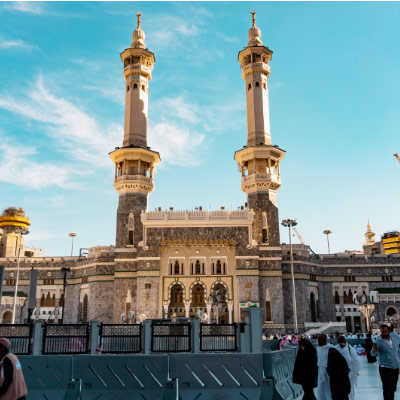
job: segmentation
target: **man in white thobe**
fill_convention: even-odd
[[[332,345],[327,343],[327,338],[325,334],[320,334],[318,337],[318,345],[317,349],[318,361],[318,400],[332,400],[330,385],[330,379],[327,371],[328,361],[328,353],[330,348],[335,347]]]
[[[359,359],[357,353],[354,348],[347,343],[345,336],[340,336],[338,339],[338,343],[335,347],[346,360],[349,368],[349,377],[351,385],[351,391],[349,395],[349,400],[354,400],[355,396],[355,388],[357,385],[357,381],[360,368],[360,364]]]

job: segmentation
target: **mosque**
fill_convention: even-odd
[[[242,321],[241,309],[250,306],[262,308],[264,332],[292,332],[297,326],[300,331],[321,327],[325,330],[343,327],[349,331],[364,331],[372,324],[387,321],[398,322],[400,302],[400,254],[383,254],[369,224],[363,253],[318,255],[302,244],[293,246],[291,263],[290,246],[281,243],[277,193],[281,185],[280,165],[286,152],[271,141],[268,86],[272,51],[264,45],[253,14],[246,47],[238,53],[247,105],[247,137],[243,147],[234,153],[241,175],[241,190],[247,194],[247,203],[238,210],[209,210],[181,211],[172,209],[147,211],[147,198],[154,189],[153,178],[161,154],[147,146],[148,91],[155,63],[155,56],[146,46],[139,14],[131,45],[121,53],[125,81],[125,119],[122,145],[108,153],[115,167],[114,187],[119,197],[117,213],[115,246],[94,246],[85,257],[43,257],[38,249],[24,247],[23,238],[31,222],[22,208],[7,208],[0,217],[1,238],[0,265],[5,265],[3,293],[0,308],[0,322],[36,320],[73,323],[97,320],[110,323],[131,322],[145,319],[176,316],[228,323]],[[354,293],[370,296],[370,292],[378,292],[378,301],[367,316],[354,303]],[[38,271],[35,308],[28,311],[28,293],[32,268]],[[17,290],[15,313],[13,307],[16,286]]]

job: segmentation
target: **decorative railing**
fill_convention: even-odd
[[[189,323],[185,324],[168,324],[163,323],[159,324],[153,324],[152,329],[151,352],[191,352],[191,326]]]
[[[148,221],[181,220],[205,220],[203,221],[212,220],[253,220],[253,212],[249,210],[225,210],[203,211],[194,211],[185,210],[181,211],[151,211],[143,212],[141,217],[143,222]]]
[[[43,345],[42,350],[43,354],[72,354],[87,353],[89,349],[90,340],[89,342],[90,333],[88,324],[44,324],[43,341]]]
[[[236,324],[201,324],[200,333],[200,351],[237,351],[238,348],[237,343],[237,333]]]
[[[11,351],[15,354],[19,355],[30,354],[31,349],[32,335],[32,324],[23,324],[19,325],[9,324],[0,324],[0,337],[5,337],[9,339],[11,343]]]
[[[142,351],[142,343],[141,338],[142,328],[142,324],[102,324],[100,328],[100,349],[102,353],[137,353]]]

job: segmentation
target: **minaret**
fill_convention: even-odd
[[[368,221],[367,228],[367,232],[365,233],[366,241],[365,245],[367,246],[375,244],[375,234],[372,230],[369,220]]]
[[[280,246],[278,210],[276,194],[281,185],[280,168],[280,162],[286,153],[278,147],[271,144],[268,92],[268,80],[270,73],[269,62],[272,56],[272,51],[263,45],[261,39],[261,32],[255,22],[255,12],[251,12],[252,16],[252,26],[249,30],[248,35],[249,40],[246,48],[239,52],[238,57],[242,71],[242,77],[245,83],[247,110],[247,145],[235,153],[235,161],[237,161],[242,174],[241,188],[247,194],[249,207],[255,212],[255,220],[253,226],[253,238],[259,244],[274,246]]]
[[[148,194],[153,191],[153,176],[156,164],[160,161],[159,154],[147,147],[148,84],[151,79],[151,74],[155,60],[154,54],[145,47],[145,34],[140,27],[140,20],[141,14],[137,14],[137,29],[133,31],[133,40],[131,47],[121,52],[121,58],[124,65],[124,76],[126,81],[125,90],[125,114],[123,147],[118,147],[109,154],[115,165],[115,174],[114,187],[119,195],[119,203],[117,212],[116,247],[122,247],[136,245],[143,240],[143,230],[140,218],[141,212],[146,210]]]
[[[0,217],[0,228],[3,232],[2,233],[0,245],[0,257],[18,257],[19,249],[22,251],[24,242],[23,235],[27,234],[30,221],[26,215],[24,209],[16,207],[11,207],[4,210],[3,214]]]

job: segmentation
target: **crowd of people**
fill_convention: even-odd
[[[318,343],[316,349],[309,338],[294,335],[290,337],[281,337],[280,348],[284,348],[286,343],[299,345],[293,372],[293,382],[302,386],[304,393],[303,400],[350,400],[354,400],[360,368],[360,354],[358,349],[348,344],[346,336],[335,335],[338,343],[334,345],[327,342],[328,337],[324,333],[317,336]],[[380,326],[380,335],[366,334],[365,351],[369,363],[379,362],[379,373],[382,383],[384,400],[394,400],[400,369],[400,335],[394,332],[393,328],[385,324]],[[316,387],[317,397],[313,394]]]

